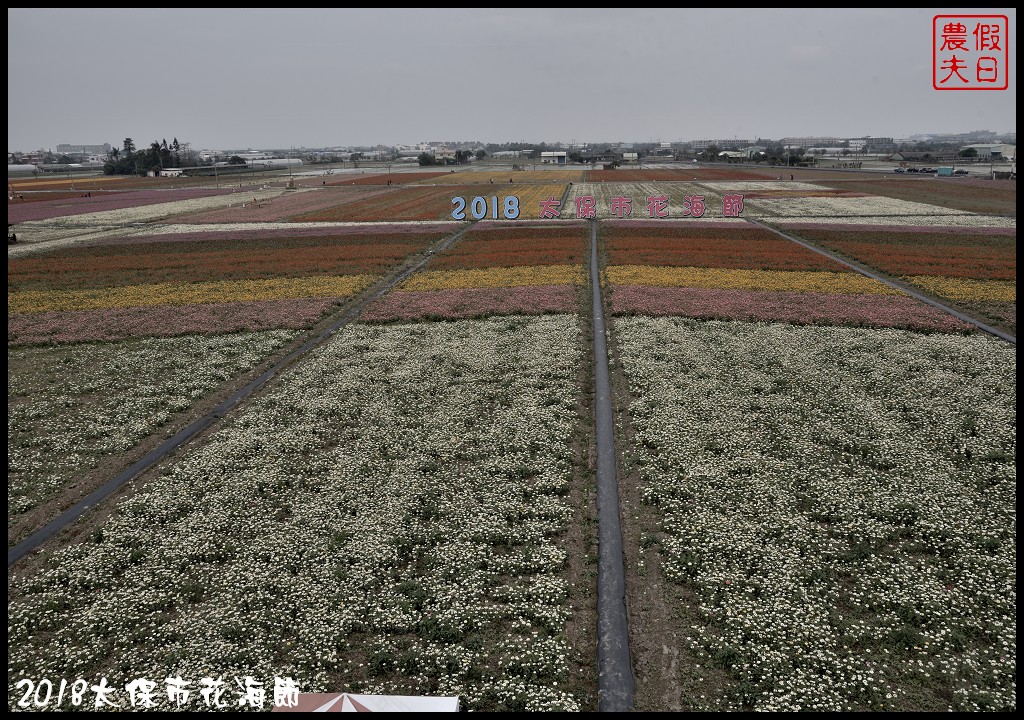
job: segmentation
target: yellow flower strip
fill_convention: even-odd
[[[415,291],[452,289],[459,288],[484,288],[547,285],[560,285],[582,283],[583,279],[582,269],[578,266],[560,265],[517,267],[435,271],[429,271],[418,273],[402,284],[398,289]]]
[[[105,309],[166,305],[184,305],[258,300],[321,297],[344,297],[352,295],[369,286],[378,279],[378,275],[356,275],[240,280],[177,284],[164,283],[84,290],[56,291],[27,291],[8,294],[8,314],[54,311]]]
[[[785,291],[866,294],[899,295],[903,293],[880,282],[855,273],[843,273],[812,271],[774,271],[739,269],[623,265],[607,267],[607,275],[609,282],[615,285],[627,285]]]
[[[1016,302],[1015,289],[1016,285],[1015,281],[1005,280],[987,280],[930,276],[907,276],[902,279],[935,295],[952,300],[990,302]]]

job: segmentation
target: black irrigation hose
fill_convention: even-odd
[[[1012,344],[1016,345],[1016,337],[984,323],[928,297],[912,288],[884,277],[844,258],[835,253],[818,247],[757,220],[748,219],[749,222],[779,235],[806,248],[830,258],[868,277],[879,281],[891,287],[909,295],[927,304],[937,308],[963,321]]]
[[[155,464],[226,414],[266,383],[292,362],[356,319],[365,305],[382,296],[422,267],[437,253],[446,249],[463,235],[471,226],[467,226],[431,247],[421,258],[384,284],[368,297],[363,299],[317,336],[308,340],[206,414],[193,422],[162,443],[139,460],[13,547],[8,550],[8,568],[74,522],[89,510],[104,500],[130,480]]]
[[[599,711],[606,712],[628,711],[632,709],[635,684],[632,671],[625,594],[624,561],[620,511],[617,487],[613,413],[610,386],[607,345],[597,248],[597,224],[591,222],[591,268],[595,373],[595,394],[596,470],[599,552],[597,597],[598,677]]]

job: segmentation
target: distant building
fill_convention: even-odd
[[[541,162],[545,164],[567,164],[567,151],[542,151],[540,155],[541,157]]]
[[[1015,159],[1015,146],[1004,144],[974,144],[961,147],[961,152],[972,148],[976,153],[976,157],[988,160],[990,159],[998,161]]]
[[[108,142],[101,145],[87,145],[57,144],[56,155],[101,155],[105,157],[109,156],[112,148]]]
[[[780,142],[784,147],[795,148],[806,148],[811,147],[841,144],[841,139],[833,136],[793,136],[783,138]]]

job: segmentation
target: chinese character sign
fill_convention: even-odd
[[[933,87],[937,90],[1004,90],[1008,88],[1009,57],[1008,50],[1008,18],[1004,15],[936,15],[933,19]]]

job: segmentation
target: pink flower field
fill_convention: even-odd
[[[300,298],[289,299],[166,306],[137,307],[79,311],[31,313],[8,315],[8,346],[20,345],[93,341],[109,341],[142,336],[173,336],[191,334],[213,334],[283,328],[299,329],[316,322],[336,302],[336,298]]]
[[[576,312],[576,289],[569,285],[545,285],[492,288],[459,288],[430,291],[393,291],[369,306],[361,315],[362,321],[377,322],[401,320],[446,319],[460,319],[481,317],[491,315],[565,313]]]
[[[968,332],[975,328],[950,315],[907,296],[843,294],[812,292],[793,292],[673,287],[615,286],[611,292],[611,310],[618,315],[675,315],[703,319],[730,319],[752,321],[776,321],[803,324],[848,325],[903,328],[929,331]]]
[[[230,194],[232,189],[175,189],[171,190],[147,190],[110,194],[97,192],[90,197],[68,198],[8,204],[8,222],[12,224],[29,221],[44,220],[90,213],[123,209],[149,205]]]
[[[188,224],[219,223],[253,223],[287,221],[294,216],[340,207],[390,193],[392,188],[367,186],[367,187],[323,188],[291,192],[277,196],[266,198],[267,193],[245,189],[237,191],[238,201],[230,207],[177,216],[174,221]],[[255,198],[259,201],[254,204],[251,200]]]

